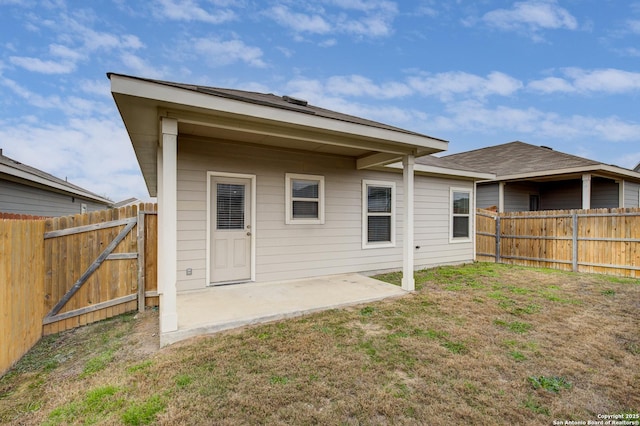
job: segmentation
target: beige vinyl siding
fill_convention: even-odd
[[[473,260],[473,242],[460,242],[450,243],[451,225],[451,211],[450,188],[473,190],[473,182],[452,179],[436,178],[431,178],[416,176],[414,205],[415,227],[414,242],[416,247],[414,251],[415,266],[424,267],[446,264],[469,262]],[[473,208],[471,208],[472,215],[470,222],[472,227],[474,222]],[[473,235],[473,228],[470,228],[470,235]],[[471,201],[473,207],[473,191]]]
[[[630,182],[626,181],[624,187],[624,206],[629,208],[630,207],[640,207],[640,184]]]
[[[18,183],[11,181],[0,180],[0,212],[15,213],[42,216],[61,216],[72,215],[81,213],[81,205],[85,204],[88,212],[105,209],[107,206],[96,202],[55,192]]]
[[[207,219],[206,192],[208,171],[256,175],[256,192],[257,212],[255,233],[256,243],[256,281],[284,280],[339,273],[397,269],[402,267],[402,247],[404,228],[402,223],[403,201],[402,174],[356,170],[354,158],[272,149],[219,141],[215,143],[181,137],[178,146],[178,291],[201,288],[206,285],[206,223]],[[416,176],[416,244],[422,247],[416,253],[416,266],[473,261],[473,244],[448,244],[449,212],[449,186],[472,188],[473,183]],[[362,249],[362,179],[396,182],[396,246],[388,248]],[[285,172],[325,176],[325,224],[285,224]],[[193,270],[191,277],[186,275],[187,267]]]

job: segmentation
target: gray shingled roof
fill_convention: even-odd
[[[555,170],[602,165],[603,163],[553,150],[549,148],[529,144],[518,141],[503,144],[455,154],[447,155],[441,158],[457,163],[462,166],[472,167],[487,172],[495,173],[497,177],[530,173],[538,173],[542,174]]]
[[[357,124],[409,134],[428,137],[432,139],[445,141],[442,139],[419,133],[350,115],[326,109],[306,103],[306,101],[301,100],[284,95],[280,96],[270,93],[263,93],[223,88],[186,84],[167,81],[127,76],[127,77],[178,88],[244,102],[293,111],[347,122]],[[115,73],[107,73],[108,77],[113,74],[125,76],[124,75]]]
[[[428,166],[437,167],[454,170],[466,171],[482,173],[491,173],[486,170],[479,167],[471,166],[464,164],[460,164],[452,160],[447,157],[438,157],[431,155],[420,157],[415,160],[416,164],[420,164]]]
[[[21,172],[29,176],[25,179],[34,182],[37,180],[29,177],[39,178],[43,181],[50,184],[52,188],[56,188],[59,192],[61,190],[72,194],[90,199],[105,204],[112,204],[111,200],[91,192],[79,186],[73,184],[65,180],[63,180],[43,171],[30,166],[12,159],[4,155],[0,149],[0,166],[4,166],[5,172],[10,175],[16,176],[12,171]],[[2,167],[0,167],[0,174],[2,174]]]

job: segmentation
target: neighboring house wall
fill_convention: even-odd
[[[626,181],[624,185],[624,206],[628,208],[633,207],[640,207],[640,184],[633,183]]]
[[[591,208],[595,209],[598,208],[615,208],[619,207],[619,184],[612,180],[594,177],[592,180],[591,189]]]
[[[499,201],[499,183],[484,183],[477,185],[477,207],[485,209],[492,207],[498,207]]]
[[[540,204],[541,210],[582,209],[582,182],[579,180],[573,180],[571,181],[561,181],[546,183],[540,185]]]
[[[402,244],[404,228],[402,222],[403,191],[401,174],[356,170],[354,158],[245,146],[223,142],[205,143],[181,137],[178,146],[178,291],[201,288],[206,284],[206,269],[207,171],[252,174],[256,175],[257,190],[256,247],[256,281],[292,279],[329,274],[395,269],[402,267]],[[471,242],[449,244],[449,199],[450,187],[473,189],[473,182],[415,176],[415,245],[420,247],[416,252],[416,267],[448,263],[459,263],[473,261],[473,246]],[[362,249],[362,179],[394,182],[396,186],[396,236],[395,247]],[[285,172],[324,176],[325,194],[325,223],[307,225],[297,224],[285,225]],[[186,275],[186,268],[192,268],[192,276]]]
[[[504,191],[504,212],[510,212],[529,211],[530,203],[530,195],[539,195],[538,185],[533,183],[523,182],[509,182],[505,184]]]
[[[81,206],[85,203],[88,212],[107,208],[107,206],[91,201],[21,184],[12,181],[0,180],[0,212],[7,212],[43,216],[60,216],[77,214],[81,213]]]

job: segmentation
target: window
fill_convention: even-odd
[[[362,228],[363,242],[363,248],[391,247],[395,246],[395,183],[391,182],[363,180],[363,223]]]
[[[286,181],[285,186],[286,193],[285,224],[324,224],[324,176],[296,174],[287,173],[285,176]]]
[[[467,189],[459,189],[451,188],[451,241],[471,241],[471,191]]]
[[[216,225],[216,230],[243,230],[245,226],[245,186],[239,184],[217,183],[216,204],[217,204]]]

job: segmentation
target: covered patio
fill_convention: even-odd
[[[398,297],[409,294],[397,286],[382,282],[360,274],[341,274],[297,280],[272,282],[238,284],[212,287],[200,290],[178,293],[177,298],[178,328],[174,331],[161,334],[161,346],[171,344],[194,336],[213,333],[249,325],[273,321],[299,316],[315,312],[372,302],[388,298]]]

